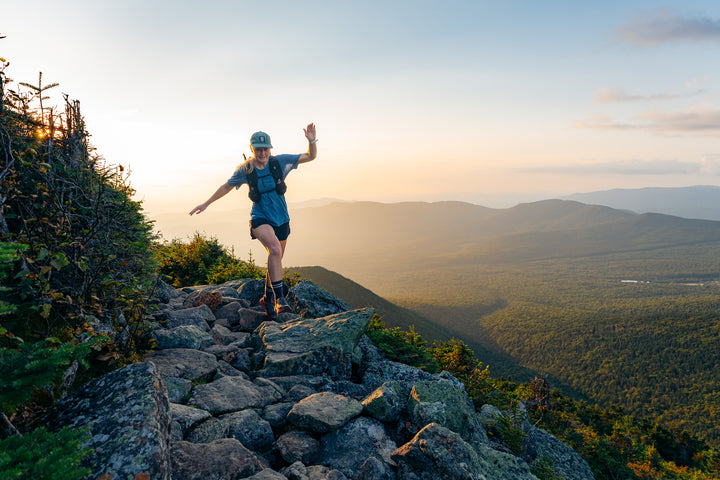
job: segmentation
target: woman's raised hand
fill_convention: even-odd
[[[316,140],[316,128],[314,124],[315,123],[311,123],[307,125],[307,127],[303,129],[306,139],[310,142]]]

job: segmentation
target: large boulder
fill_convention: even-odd
[[[102,376],[85,385],[54,406],[48,418],[48,425],[55,430],[68,425],[76,429],[88,427],[91,433],[91,439],[81,446],[93,448],[92,453],[84,459],[83,466],[91,468],[92,478],[147,478],[170,480],[170,447],[169,443],[171,423],[168,400],[163,379],[156,366],[149,362],[132,364]]]
[[[395,381],[399,390],[399,394],[401,398],[406,398],[415,384],[422,381],[433,381],[436,376],[420,369],[397,362],[386,360],[369,363],[364,373],[362,383],[372,390],[381,387],[383,383],[390,381]]]
[[[184,299],[183,304],[186,307],[198,307],[202,305],[207,305],[213,313],[215,312],[222,300],[223,296],[221,292],[217,291],[213,288],[210,288],[202,290],[198,290],[191,293]]]
[[[218,364],[215,356],[211,354],[192,349],[165,349],[147,355],[146,359],[153,362],[157,367],[158,371],[165,377],[172,377],[181,378],[192,381],[202,380],[207,381],[212,379],[218,367]]]
[[[179,294],[177,290],[173,287],[168,284],[158,277],[156,283],[155,294],[158,299],[165,304],[169,303],[171,299],[177,298]]]
[[[317,458],[320,446],[320,443],[310,435],[302,431],[292,430],[281,435],[277,440],[275,445],[277,450],[280,455],[286,462],[291,463],[299,461],[305,464],[312,464]]]
[[[228,436],[236,439],[248,448],[254,451],[263,451],[268,449],[273,443],[275,439],[271,426],[266,420],[262,419],[258,413],[252,409],[248,409],[220,416],[218,419],[228,424]]]
[[[214,415],[222,414],[241,410],[251,407],[261,408],[279,400],[282,396],[272,387],[261,387],[242,377],[236,376],[226,376],[207,384],[197,385],[187,403],[208,411]]]
[[[311,395],[296,403],[288,414],[287,420],[298,427],[307,430],[317,433],[326,433],[338,429],[362,412],[363,406],[354,399],[326,392]]]
[[[587,462],[578,453],[555,437],[541,429],[534,427],[528,423],[525,429],[527,435],[523,441],[523,449],[522,458],[532,465],[538,462],[547,461],[559,477],[568,480],[593,480],[594,476]]]
[[[265,469],[268,465],[259,457],[245,447],[236,439],[225,438],[204,444],[199,444],[182,441],[172,443],[172,480],[238,480],[246,478]]]
[[[210,413],[204,410],[180,404],[172,403],[170,405],[170,410],[172,421],[172,436],[174,440],[183,440],[187,432],[196,425],[210,418],[211,417]]]
[[[368,458],[373,457],[384,463],[387,471],[390,466],[396,464],[390,457],[398,447],[388,436],[382,423],[374,419],[364,417],[360,417],[353,420],[340,429],[322,437],[321,442],[320,463],[334,469],[340,470],[349,478],[353,478],[355,473],[359,471]]]
[[[296,313],[305,318],[317,318],[335,314],[351,310],[350,306],[344,302],[310,281],[303,280],[297,283],[297,285],[290,289],[288,296],[288,301]]]
[[[392,454],[392,458],[398,465],[398,480],[489,480],[485,474],[489,469],[488,465],[479,457],[473,448],[456,433],[440,425],[431,423],[418,432],[412,440],[398,449]]]
[[[433,381],[426,381],[415,384],[411,391],[407,407],[410,418],[417,428],[422,428],[429,423],[436,423],[445,427],[460,435],[463,439],[475,446],[487,443],[487,435],[462,384],[453,378],[440,378]]]
[[[165,328],[173,328],[182,325],[194,325],[204,331],[209,332],[216,319],[211,309],[206,304],[201,306],[189,308],[170,310],[166,312],[167,318],[165,324]]]
[[[169,329],[158,329],[154,331],[154,335],[158,348],[162,349],[177,348],[202,349],[213,344],[213,340],[208,332],[194,325],[182,325]]]
[[[378,388],[362,400],[362,404],[367,415],[384,422],[393,422],[398,420],[401,413],[406,407],[406,397],[401,396],[401,390],[399,384],[394,381],[389,381],[384,383]]]
[[[259,339],[264,356],[262,367],[258,374],[265,376],[311,375],[328,375],[334,379],[349,379],[352,371],[352,355],[374,312],[371,307],[314,319],[300,319],[281,324],[274,322],[265,322],[254,333]]]

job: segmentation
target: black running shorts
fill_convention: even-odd
[[[282,241],[286,240],[289,236],[290,232],[290,226],[289,222],[286,223],[279,226],[275,226],[270,223],[267,219],[260,218],[250,220],[250,234],[252,239],[257,239],[253,233],[253,229],[265,224],[270,225],[273,229],[278,240]]]

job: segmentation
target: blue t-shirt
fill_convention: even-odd
[[[258,189],[261,195],[260,201],[253,204],[251,212],[251,220],[262,218],[267,220],[274,226],[279,226],[290,221],[287,206],[284,195],[278,195],[275,188],[275,183],[268,164],[264,169],[255,168],[258,179]],[[279,162],[283,175],[283,179],[286,178],[290,171],[297,168],[300,155],[282,154],[273,157]],[[241,164],[235,171],[228,181],[229,184],[237,188],[247,183],[247,178],[244,167]]]

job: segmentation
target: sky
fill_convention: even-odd
[[[0,56],[10,62],[5,73],[17,82],[36,83],[40,71],[45,83],[60,83],[47,93],[60,105],[63,93],[80,101],[93,144],[106,161],[130,168],[132,184],[149,214],[190,211],[226,181],[249,152],[249,136],[258,129],[271,134],[275,154],[307,151],[303,128],[312,121],[317,125],[319,158],[290,173],[287,196],[289,203],[321,198],[384,201],[464,200],[488,206],[607,189],[720,184],[720,3],[709,1],[464,1],[452,0],[364,1],[122,0],[34,0],[1,0]],[[210,208],[226,211],[248,202],[245,190],[223,198]]]

